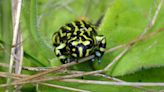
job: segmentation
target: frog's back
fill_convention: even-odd
[[[68,23],[61,27],[58,32],[54,33],[53,38],[54,36],[53,41],[54,46],[57,46],[61,43],[65,43],[70,39],[73,37],[77,36],[76,37],[80,36],[79,35],[78,33],[81,33],[81,31],[85,31],[84,34],[85,36],[90,37],[96,36],[97,34],[95,27],[96,26],[94,26],[87,22],[83,20],[78,20],[74,21],[70,23]]]

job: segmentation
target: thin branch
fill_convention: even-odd
[[[20,25],[19,23],[21,10],[22,0],[12,0],[12,13],[13,17],[12,15],[13,21],[13,28],[14,26],[13,30],[14,28],[13,33],[13,41],[12,45],[17,45],[15,44],[21,43],[21,44],[16,46],[12,48],[11,47],[10,64],[9,71],[11,74],[13,67],[14,62],[15,64],[15,72],[16,74],[20,74],[22,69],[23,55],[23,46],[21,42],[22,42],[22,35],[20,31]],[[15,92],[19,92],[21,87],[22,86],[16,85],[15,88]],[[8,83],[10,83],[10,81],[8,78]]]
[[[127,82],[122,80],[121,80],[117,78],[112,77],[104,74],[97,73],[92,75],[93,76],[102,77],[106,79],[111,80],[117,82]],[[132,87],[140,89],[145,91],[146,92],[154,92],[154,90],[147,89],[139,86],[130,86]],[[79,71],[70,71],[68,70],[64,72],[71,74],[76,74],[83,73],[85,72]]]
[[[142,38],[144,35],[145,33],[146,35],[147,31],[151,29],[154,25],[156,21],[158,15],[162,6],[163,2],[163,0],[160,0],[159,4],[152,19],[151,21],[150,19],[150,21],[144,30],[140,35],[139,38]],[[119,45],[106,51],[107,52],[112,52],[121,48],[127,47],[126,46],[126,44],[122,44],[120,45]]]
[[[99,76],[112,80],[120,82],[126,82],[119,79],[111,77],[106,75],[100,74],[94,74],[95,76]],[[12,78],[17,79],[23,78],[28,76],[30,75],[21,75],[15,74],[11,74]],[[138,86],[131,86],[133,87],[141,89],[146,91],[147,92],[154,92],[154,90],[146,89],[142,87]],[[0,76],[3,77],[7,77],[8,75],[8,74],[4,72],[0,72]],[[75,74],[80,73],[84,73],[86,72],[76,71],[68,71]],[[0,87],[5,87],[9,85],[2,84],[4,85],[0,85]],[[61,81],[62,81],[62,79],[58,79]],[[41,82],[36,82],[39,83]],[[24,84],[23,82],[22,84]],[[51,77],[51,79],[52,79],[52,78]],[[53,77],[53,79],[54,79],[54,78]],[[132,81],[132,83],[133,83],[133,82]]]
[[[104,71],[106,71],[114,64],[126,53],[129,49],[130,47],[129,46],[121,52],[116,58],[113,58],[115,59],[104,68]]]
[[[151,29],[154,25],[156,21],[158,15],[162,6],[163,2],[163,0],[160,0],[160,1],[154,15],[152,19],[148,24],[146,28],[144,29],[143,33],[141,33],[140,37],[142,37],[146,32],[147,34],[147,31]]]
[[[57,88],[63,89],[71,91],[82,92],[90,92],[90,91],[78,89],[77,88],[73,88],[69,87],[61,86],[53,84],[43,83],[39,83],[39,84],[52,87]],[[11,74],[12,78],[15,79],[25,78],[26,77],[30,75],[24,75],[20,74],[22,75],[18,74],[13,74],[15,73]],[[5,72],[0,72],[0,76],[2,77],[6,77],[9,75]]]
[[[21,7],[22,1],[20,0],[18,0],[16,12],[17,13],[13,15],[15,15],[14,20],[15,18],[15,22],[13,23],[14,27],[13,30],[14,28],[13,33],[13,39],[12,44],[13,46],[18,43],[16,43],[17,41],[18,33],[19,27],[19,23],[20,17]],[[15,49],[17,48],[14,47],[12,48],[11,49],[10,62],[10,67],[9,71],[11,74],[12,70],[12,67],[14,63],[14,58],[13,54],[15,53]]]
[[[23,54],[23,47],[22,43],[21,44],[16,46],[15,52],[16,52],[14,56],[15,56],[15,72],[16,74],[20,74],[22,70]],[[21,41],[23,40],[22,35],[19,29],[17,40],[17,43],[23,42]]]
[[[121,83],[121,86],[128,86],[139,87],[140,85],[149,86],[153,86],[151,85],[150,84],[150,83],[145,83],[144,84],[140,83],[139,85],[133,82],[126,82],[123,81],[115,78],[114,80],[119,81],[121,82],[114,82],[99,81],[94,81],[94,83],[90,83],[94,80],[89,80],[89,81],[88,84],[92,84],[105,85],[119,85],[119,83]],[[81,82],[78,81],[80,80],[73,79],[73,82],[71,78],[70,80],[68,79],[60,79],[57,81],[62,81],[66,82],[70,81],[68,82],[84,83],[85,81],[81,80],[79,81],[83,81]],[[17,79],[23,78],[28,76],[30,75],[25,75],[11,74],[12,78]],[[7,77],[8,75],[8,74],[4,72],[0,72],[0,76],[3,77]],[[100,76],[98,75],[103,76],[107,78],[111,79],[110,75],[109,77],[105,75],[99,74],[96,75]],[[152,90],[148,90],[143,88],[139,88],[149,92],[155,92]],[[0,87],[5,87],[9,85],[4,84],[2,85],[0,85]],[[39,82],[35,82],[40,84],[42,83]],[[156,85],[156,83],[151,83],[155,85]],[[130,83],[134,84],[132,85],[130,85]],[[158,86],[160,84],[158,83],[157,83]],[[98,83],[101,82],[103,83]],[[87,81],[88,81],[87,79],[86,82]],[[112,84],[113,83],[115,84]],[[162,84],[163,86],[163,83]]]
[[[42,71],[46,71],[46,70],[54,68],[55,67],[30,67],[22,66],[23,71],[24,70],[33,71],[41,72]],[[8,68],[9,65],[5,63],[0,63],[0,66],[3,67]],[[15,66],[12,67],[15,68]]]
[[[69,82],[82,83],[86,84],[90,84],[105,85],[120,86],[162,86],[163,88],[164,84],[164,83],[156,83],[152,82],[154,83],[148,82],[150,83],[141,82],[143,83],[135,82],[113,82],[101,81],[87,80],[72,79],[62,79],[64,80],[60,80],[58,81]]]
[[[153,18],[146,27],[145,30],[140,34],[142,35],[140,35],[134,40],[129,43],[126,47],[113,61],[107,65],[104,69],[106,71],[114,64],[129,50],[132,46],[136,44],[136,42],[137,42],[143,39],[144,38],[144,34],[154,26],[156,19],[159,13],[160,9],[162,5],[163,0],[161,0],[159,4],[157,9],[156,10],[155,14],[154,14]],[[124,47],[124,45],[123,45],[119,47]]]
[[[126,81],[118,79],[118,78],[107,76],[109,75],[99,74],[93,74],[96,76],[100,76],[107,79],[112,80],[116,82],[126,82]],[[147,89],[140,86],[130,86],[132,87],[140,89],[145,91],[146,92],[156,92],[153,90]]]
[[[164,31],[162,27],[160,30],[159,28],[159,30],[155,32],[151,32],[151,33],[146,35],[139,38],[137,38],[129,42],[125,49],[115,58],[114,59],[112,62],[107,65],[104,69],[106,71],[114,64],[128,51],[133,45],[140,41],[151,37],[155,35],[160,32]],[[116,49],[122,47],[124,47],[124,45],[118,45],[120,46],[116,47]],[[109,50],[108,49],[108,51],[109,51]]]
[[[19,29],[20,25],[19,27],[20,16],[21,10],[22,0],[15,0],[17,1],[12,0],[12,12],[13,26],[13,34],[12,45],[18,44],[16,43],[23,40],[22,39],[21,34],[19,34]],[[18,61],[19,63],[19,65],[21,65],[22,63],[23,56],[22,51],[17,51],[17,47],[12,47],[14,48],[11,48],[10,58],[9,73],[12,73],[13,69],[14,61]],[[11,81],[10,76],[9,76],[7,80],[7,84],[10,84]],[[19,55],[20,59],[21,60],[16,60],[15,57],[17,55]],[[20,73],[21,69],[20,66],[19,66],[18,70],[17,68],[17,73]],[[23,50],[23,47],[20,47],[20,50]],[[5,90],[7,91],[11,90],[9,89]],[[16,91],[18,87],[17,85],[16,89]],[[17,52],[19,53],[16,53]]]
[[[9,76],[11,76],[11,78],[15,79],[19,79],[24,78],[30,75],[19,74],[11,73],[11,74],[4,72],[0,72],[0,77],[5,77],[5,78]]]
[[[123,48],[127,46],[127,44],[123,44],[116,46],[105,51],[106,53],[110,53],[117,50],[121,48]]]
[[[80,92],[90,92],[92,91],[83,90],[75,88],[68,87],[64,86],[61,86],[53,84],[43,83],[39,83],[42,85],[48,86],[51,87],[63,89],[71,91]]]
[[[75,74],[63,76],[56,76],[52,78],[41,78],[33,80],[19,81],[19,80],[15,82],[11,83],[9,84],[11,85],[7,84],[4,84],[0,85],[0,87],[5,87],[9,86],[14,85],[24,84],[31,83],[35,83],[48,81],[55,80],[59,80],[71,78],[85,76],[85,75],[89,75],[97,73],[101,73],[104,71],[102,70],[96,70],[98,71],[93,71],[80,74]],[[29,77],[20,79],[21,80],[29,78],[30,76]]]
[[[16,82],[24,81],[33,80],[31,79],[37,78],[41,76],[45,75],[52,72],[57,71],[61,69],[63,69],[70,66],[77,64],[77,61],[73,61],[73,62],[61,65],[60,67],[52,68],[54,69],[49,69],[40,73],[36,74],[26,78],[22,79]],[[92,56],[89,56],[85,58],[79,60],[78,63],[81,63],[91,59],[92,58],[94,58],[93,54]]]

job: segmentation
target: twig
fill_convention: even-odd
[[[127,46],[123,44],[124,45],[118,45],[120,46],[116,47],[116,49],[121,48],[126,46],[126,47],[115,59],[104,68],[105,72],[107,70],[121,58],[133,45],[140,41],[144,39],[149,38],[160,32],[164,31],[162,28],[158,30],[158,31],[150,33],[150,34],[143,36],[139,38],[137,38],[131,41],[127,44]],[[115,50],[115,49],[114,48],[114,50]],[[108,49],[108,51],[109,51],[109,50]],[[112,50],[111,49],[111,51],[112,51]]]
[[[122,82],[120,83],[124,82],[126,83],[126,82],[116,78],[112,78],[112,77],[101,74],[95,74],[93,75],[100,76],[105,77],[105,78],[114,80],[120,82],[118,83]],[[17,79],[23,78],[28,76],[30,75],[21,75],[15,74],[11,74],[12,78]],[[146,89],[138,86],[136,85],[128,85],[130,86],[142,89],[143,90],[150,92],[155,92],[152,90]],[[8,75],[8,74],[4,72],[0,72],[0,76],[3,77],[7,77]],[[4,84],[2,85],[0,85],[0,87],[5,87],[9,85]],[[77,73],[78,73],[78,71],[74,71]],[[63,80],[58,80],[61,81]],[[155,82],[154,85],[156,84]],[[39,81],[38,83],[40,83]],[[24,84],[23,82],[22,84]],[[80,70],[80,72],[81,72],[81,71]],[[52,78],[51,77],[51,79],[52,79]],[[64,78],[64,80],[65,80],[65,79]],[[133,82],[132,81],[132,83],[133,83]],[[101,84],[100,83],[100,85],[101,85]]]
[[[0,77],[6,77],[11,76],[11,78],[16,79],[24,78],[28,76],[29,75],[18,74],[14,74],[16,73],[9,74],[5,72],[0,72]]]
[[[63,89],[72,91],[81,92],[90,92],[90,91],[78,89],[77,88],[73,88],[69,87],[61,86],[53,84],[43,83],[39,83],[39,84],[52,87]],[[26,77],[30,75],[24,75],[20,74],[22,75],[18,74],[11,74],[12,78],[15,79],[25,78]],[[2,77],[6,77],[9,75],[5,72],[0,72],[0,76]]]
[[[91,75],[91,74],[95,74],[95,73],[102,73],[103,72],[103,70],[91,71],[91,72],[82,73],[82,74],[72,74],[72,75],[66,75],[66,76],[57,76],[53,78],[40,78],[40,79],[35,79],[36,80],[16,81],[16,82],[10,83],[10,85],[7,84],[2,84],[2,85],[0,85],[0,87],[6,87],[6,86],[10,86],[11,85],[27,84],[27,83],[38,83],[38,82],[45,82],[45,81],[50,81],[50,80],[62,80],[62,79],[66,79],[66,78],[74,78],[74,77],[80,77],[80,76]],[[22,80],[25,79],[29,78],[30,76],[26,78],[23,78]],[[21,79],[20,80],[21,80]]]
[[[116,58],[113,58],[115,59],[104,68],[104,71],[106,71],[114,64],[126,53],[129,49],[130,47],[129,46],[121,52]]]
[[[13,17],[13,25],[15,25],[15,23],[18,23],[18,30],[17,28],[18,33],[17,31],[16,43],[12,45],[14,45],[20,43],[21,43],[22,44],[18,45],[14,48],[15,52],[14,50],[15,54],[14,52],[13,55],[15,63],[15,73],[17,74],[21,74],[22,69],[23,55],[23,47],[22,43],[21,42],[23,41],[22,35],[20,31],[20,26],[19,22],[20,21],[16,22],[18,20],[14,20],[16,19],[14,15]],[[19,13],[17,14],[12,14],[15,15],[19,15],[20,16],[21,9],[21,2],[23,1],[19,0],[12,0],[13,5],[20,8],[16,9],[15,11],[14,7],[12,12],[15,13]],[[20,92],[21,86],[20,85],[16,85],[15,88],[15,92]],[[19,9],[20,9],[19,11],[18,9]],[[20,12],[17,12],[18,11]]]
[[[15,58],[15,72],[16,74],[20,74],[22,70],[23,54],[23,45],[21,44],[22,45],[17,45],[15,51],[15,56],[14,54]],[[22,42],[23,38],[22,39],[22,35],[19,29],[17,40],[17,43]]]
[[[70,66],[77,64],[77,61],[75,61],[73,62],[61,65],[60,67],[52,68],[54,69],[49,69],[46,71],[36,74],[24,79],[22,79],[18,81],[17,82],[30,80],[36,78],[47,74],[58,70],[63,69]],[[92,58],[94,58],[93,54],[92,56],[87,57],[79,60],[78,63],[81,63],[91,59]]]
[[[141,33],[140,37],[142,37],[146,32],[147,34],[147,31],[151,29],[154,25],[156,21],[158,15],[160,11],[161,7],[163,3],[163,0],[160,0],[160,1],[154,15],[152,19],[148,24],[146,28],[144,29],[143,33]]]
[[[113,77],[103,74],[99,73],[96,73],[91,75],[92,76],[103,77],[104,78],[112,81],[119,82],[127,82],[122,80],[121,80],[117,78]],[[65,71],[60,71],[68,74],[77,74],[84,73],[86,72],[81,71],[67,70]],[[138,86],[130,86],[132,87],[140,89],[145,91],[146,92],[156,92],[153,90],[148,89]]]
[[[68,87],[64,86],[61,86],[53,84],[43,83],[39,83],[42,85],[48,86],[51,87],[63,89],[71,91],[80,92],[90,92],[92,91],[83,90],[75,88]]]
[[[123,48],[127,46],[127,44],[123,44],[116,46],[105,51],[106,53],[110,53],[117,50],[121,48]]]
[[[23,1],[19,0],[18,1],[16,12],[15,17],[14,16],[15,22],[13,24],[14,28],[13,33],[13,38],[12,45],[15,46],[14,45],[18,43],[16,43],[17,41],[18,34],[19,26],[19,22],[20,18],[21,6],[22,2]],[[12,67],[14,62],[14,58],[13,54],[15,53],[15,49],[16,49],[14,46],[13,48],[11,48],[10,62],[10,67],[9,71],[11,74],[12,70]]]
[[[159,13],[160,9],[162,5],[163,0],[161,0],[159,4],[157,9],[156,10],[155,14],[154,14],[153,18],[146,27],[145,30],[141,33],[142,34],[138,36],[135,40],[131,41],[121,53],[109,64],[108,63],[108,67],[107,65],[104,70],[106,71],[114,64],[129,50],[134,44],[137,44],[135,43],[143,39],[144,38],[144,34],[154,26],[156,19]],[[119,47],[124,47],[124,45],[123,45]]]
[[[30,67],[22,66],[23,71],[24,70],[33,71],[37,71],[38,72],[43,71],[54,68],[55,67]],[[3,67],[8,68],[9,65],[5,63],[0,63],[0,66]],[[15,68],[15,66],[12,67]]]
[[[69,82],[81,83],[88,84],[93,84],[106,85],[120,86],[162,86],[163,88],[164,84],[164,83],[153,83],[155,82],[151,83],[152,82],[148,83],[142,82],[143,83],[135,82],[113,82],[101,81],[87,80],[72,79],[62,79],[64,80],[60,80],[58,81]]]
[[[121,80],[117,78],[108,76],[109,75],[99,74],[93,74],[96,76],[100,76],[110,80],[112,80],[116,82],[127,82],[122,80]],[[130,86],[132,87],[140,89],[145,91],[146,92],[154,92],[154,90],[147,89],[140,86]]]
[[[102,76],[108,79],[113,79],[111,80],[118,81],[119,83],[122,82],[120,83],[124,82],[126,83],[126,82],[116,78],[112,78],[112,77],[101,74],[93,74],[97,76]],[[27,76],[30,76],[28,75],[23,75],[11,74],[12,76],[12,78],[19,79],[19,78],[23,78]],[[152,90],[148,90],[140,87],[137,85],[130,85],[128,86],[132,86],[145,90],[145,91],[154,92]],[[0,76],[2,77],[6,77],[9,75],[7,73],[1,72],[0,71]],[[58,81],[66,80],[64,79],[59,79],[62,77],[63,78],[67,78],[62,76],[60,78],[59,76],[58,79],[56,78],[58,77],[53,78],[52,77],[51,80],[55,79],[54,80],[60,80]],[[35,80],[32,82],[33,81],[29,82],[27,82],[17,83],[20,84],[31,83],[38,82]],[[5,87],[9,85],[4,84],[2,85],[0,85],[0,87]],[[41,81],[41,80],[37,81],[40,83]],[[44,81],[47,80],[46,78]],[[154,86],[156,84],[155,82]],[[82,73],[85,74],[87,73]],[[74,75],[76,75],[75,73]],[[50,79],[50,78],[47,78],[49,79]],[[15,83],[14,85],[16,85]],[[95,70],[95,72],[96,72],[96,71]],[[76,71],[76,73],[77,73],[77,72]],[[80,75],[81,75],[81,74],[80,73]],[[68,79],[68,76],[67,77]],[[42,80],[43,81],[43,78]],[[111,83],[111,82],[110,81],[110,83]],[[112,81],[112,83],[113,83],[113,82]],[[128,81],[128,83],[129,83],[129,82]],[[101,85],[101,84],[100,83],[100,85]],[[123,84],[123,86],[124,86],[124,85]],[[126,85],[125,84],[125,86],[126,86]]]
[[[13,1],[15,0],[13,0],[12,3],[13,6],[12,9],[13,18],[12,16],[13,20],[13,34],[12,45],[18,44],[17,43],[17,42],[22,40],[20,35],[19,32],[19,26],[20,28],[19,24],[20,16],[21,8],[22,0]],[[21,66],[22,62],[21,64],[23,58],[20,58],[20,60],[16,60],[15,58],[16,54],[19,55],[21,56],[19,57],[23,57],[22,52],[23,51],[19,51],[15,50],[18,48],[16,47],[12,47],[14,48],[11,48],[10,58],[9,73],[12,73],[13,67],[12,69],[14,62],[14,61],[18,61]],[[7,80],[7,82],[9,85],[11,81],[10,76],[9,76]],[[20,67],[18,72],[17,70],[17,73],[20,73],[21,69]],[[21,50],[24,48],[20,47]],[[6,90],[8,91],[11,89],[7,90],[9,89]],[[20,53],[15,53],[18,52]]]

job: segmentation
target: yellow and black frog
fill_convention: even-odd
[[[63,64],[71,62],[75,60],[82,59],[80,58],[86,57],[90,55],[95,55],[95,58],[94,58],[90,60],[94,61],[96,57],[99,61],[100,62],[103,55],[105,51],[106,45],[106,40],[104,36],[102,35],[98,35],[96,31],[96,26],[90,23],[83,20],[77,20],[70,23],[66,24],[59,29],[59,31],[55,32],[52,37],[53,42],[53,46],[55,47],[54,51],[56,55],[60,60]]]

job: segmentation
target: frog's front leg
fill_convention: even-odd
[[[97,57],[99,61],[98,60],[99,64],[101,62],[101,58],[103,55],[105,51],[106,47],[106,40],[105,36],[99,35],[97,36],[96,37],[97,45],[98,47],[95,52],[95,56]]]
[[[69,55],[66,55],[66,44],[64,43],[62,43],[54,49],[56,56],[60,59],[61,63],[63,63],[64,64],[69,62],[69,60],[67,56]]]

